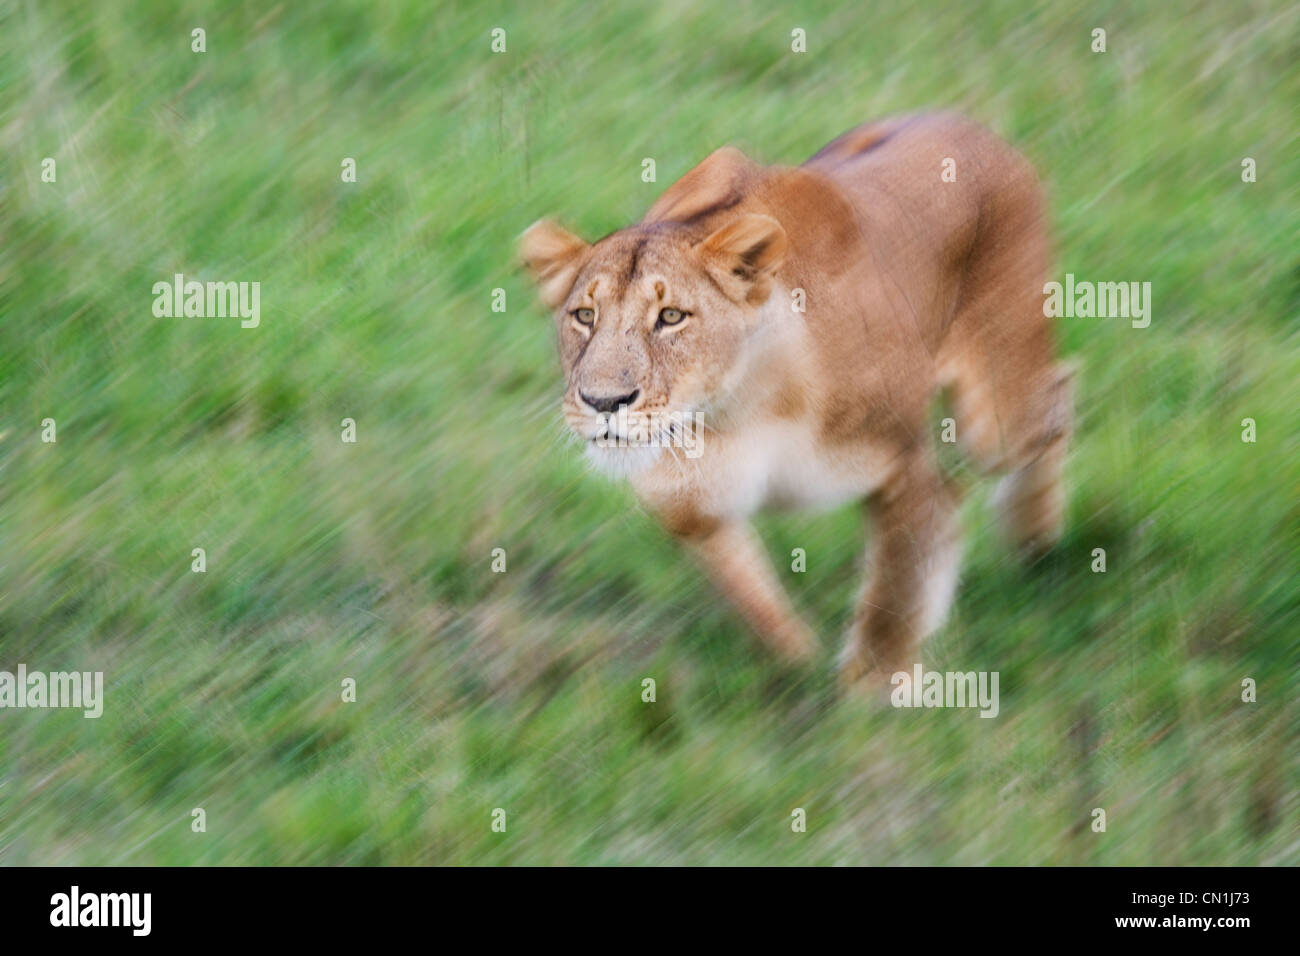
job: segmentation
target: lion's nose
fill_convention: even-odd
[[[611,413],[621,406],[631,406],[639,396],[639,389],[635,389],[627,394],[615,396],[595,396],[579,391],[579,395],[584,402],[599,413]]]

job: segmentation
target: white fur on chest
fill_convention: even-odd
[[[695,499],[703,512],[723,517],[745,517],[763,510],[824,509],[861,499],[881,484],[884,462],[865,445],[829,449],[817,443],[813,429],[806,423],[777,420],[751,424],[737,432],[721,436],[714,433],[706,436],[698,460],[664,462],[642,481],[633,480],[639,491],[650,493],[650,497],[662,500],[688,495]]]
[[[864,448],[827,449],[815,441],[812,429],[797,422],[772,422],[752,426],[732,439],[724,450],[720,471],[734,482],[735,496],[748,513],[763,509],[819,509],[830,508],[865,496],[880,481],[870,455]]]

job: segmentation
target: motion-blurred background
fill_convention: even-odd
[[[69,711],[0,711],[0,864],[531,863],[1298,863],[1297,704],[1300,448],[1297,444],[1300,8],[1291,3],[540,3],[2,2],[0,6],[0,669],[104,671],[104,717]],[[761,524],[776,561],[804,547],[808,571],[785,578],[828,652],[820,672],[791,678],[761,660],[738,621],[625,490],[589,473],[561,429],[552,325],[513,262],[515,236],[546,213],[594,238],[636,219],[665,187],[720,144],[737,143],[761,161],[795,163],[865,119],[930,107],[960,109],[1012,140],[1039,166],[1051,193],[1059,277],[1152,283],[1153,316],[1145,331],[1121,319],[1060,319],[1062,349],[1082,362],[1069,534],[1058,553],[1025,571],[994,537],[985,485],[952,461],[969,489],[967,563],[953,618],[928,647],[931,668],[1001,672],[1001,716],[989,721],[968,710],[885,712],[834,694],[830,659],[848,622],[864,540],[856,508]],[[245,331],[234,318],[155,318],[151,285],[173,277],[261,283],[261,327]],[[658,183],[640,181],[644,157],[656,159]],[[44,418],[56,419],[57,444],[39,440]],[[507,811],[507,833],[491,832],[492,809]],[[793,809],[807,810],[807,833],[791,832]],[[356,420],[357,443],[341,442],[343,418]],[[793,29],[806,30],[807,53],[791,53]],[[657,702],[642,703],[642,679],[656,679]],[[1107,550],[1107,572],[1091,571],[1093,548]],[[41,182],[44,158],[57,160],[57,182]],[[1092,832],[1093,808],[1107,810],[1107,832]],[[1257,681],[1258,702],[1241,702],[1244,679]],[[343,679],[356,680],[357,703],[341,701]]]

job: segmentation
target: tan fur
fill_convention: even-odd
[[[772,649],[788,658],[806,658],[815,650],[811,632],[796,615],[747,520],[762,508],[825,506],[862,499],[874,524],[872,568],[840,666],[846,680],[910,669],[925,635],[941,623],[957,581],[957,498],[935,467],[930,404],[941,387],[950,393],[960,442],[982,468],[1007,474],[1000,496],[1008,532],[1025,549],[1045,548],[1058,536],[1064,512],[1062,470],[1071,421],[1069,375],[1054,360],[1051,329],[1041,310],[1049,249],[1039,182],[1025,159],[984,128],[950,116],[922,116],[865,126],[839,137],[799,168],[758,166],[732,147],[718,150],[666,191],[641,222],[589,245],[547,220],[533,225],[521,239],[521,253],[556,317],[566,378],[564,417],[578,436],[591,442],[603,429],[592,401],[655,423],[671,413],[698,413],[705,423],[699,457],[687,457],[680,448],[590,448],[596,463],[628,477],[641,502],[693,551],[718,586]],[[688,313],[676,324],[658,324],[666,308]],[[956,182],[941,181],[942,163],[955,160]],[[793,310],[795,290],[802,290],[807,312]]]

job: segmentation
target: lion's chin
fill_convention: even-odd
[[[586,457],[596,471],[613,478],[625,478],[646,470],[654,465],[664,451],[664,447],[641,446],[621,447],[603,446],[593,441],[587,443]]]

